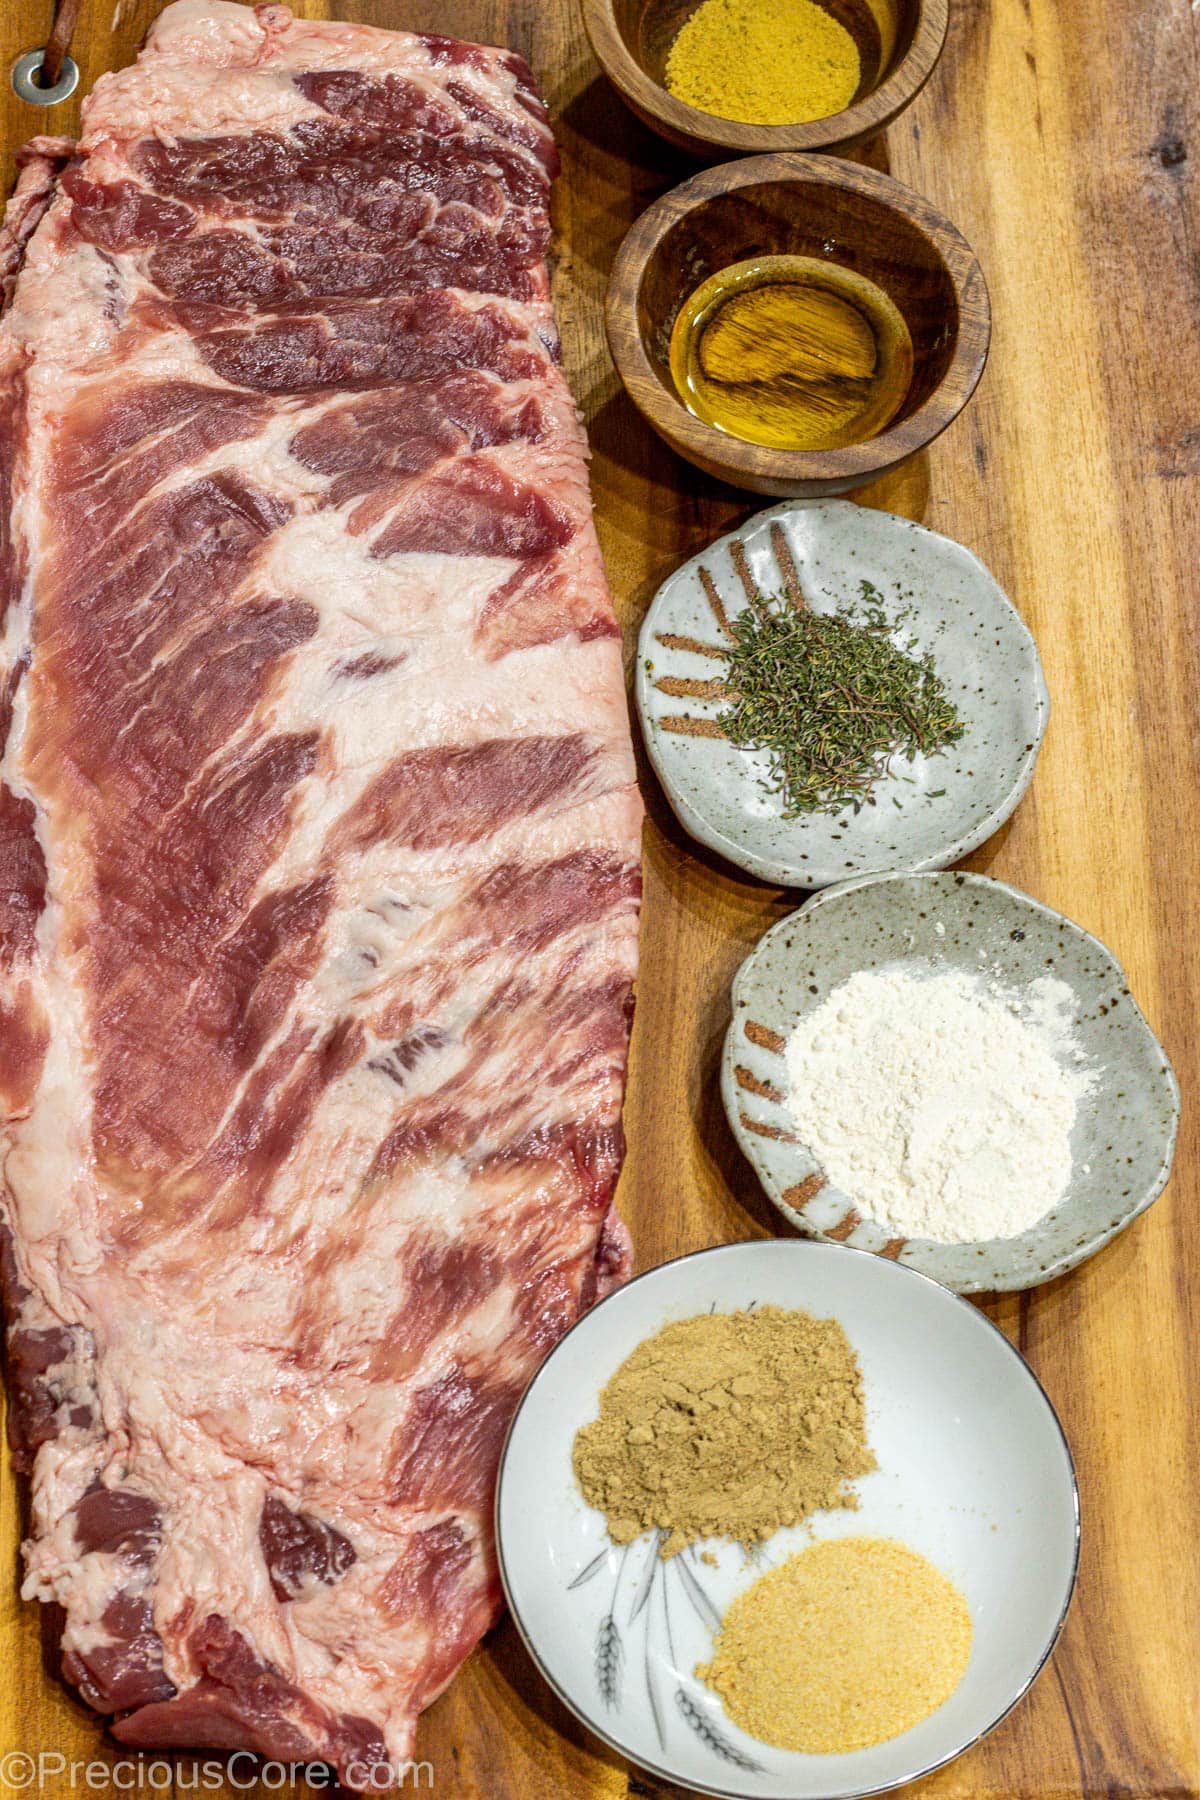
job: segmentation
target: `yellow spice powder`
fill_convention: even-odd
[[[814,1544],[763,1576],[734,1601],[723,1619],[711,1662],[695,1671],[720,1697],[731,1720],[757,1739],[787,1750],[813,1754],[842,1753],[872,1746],[899,1735],[936,1710],[954,1691],[966,1671],[972,1643],[972,1624],[967,1602],[956,1586],[924,1557],[893,1540],[851,1537]]]
[[[697,1538],[722,1537],[752,1544],[820,1509],[858,1504],[847,1483],[877,1466],[867,1445],[860,1366],[839,1322],[764,1305],[754,1312],[713,1313],[670,1323],[628,1357],[601,1393],[599,1417],[576,1434],[573,1467],[586,1500],[605,1513],[610,1537],[624,1544],[651,1527],[664,1532],[663,1556],[672,1555]]]
[[[665,78],[668,91],[680,100],[714,116],[750,124],[782,125],[826,118],[843,110],[854,98],[861,76],[860,54],[852,35],[814,0],[704,0],[679,31],[667,58]]]

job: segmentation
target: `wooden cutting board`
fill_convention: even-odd
[[[973,405],[926,457],[857,498],[917,518],[977,550],[1013,597],[1038,638],[1055,709],[1033,788],[1013,819],[968,865],[1003,877],[1068,913],[1111,945],[1179,1069],[1187,1108],[1174,1181],[1153,1211],[1087,1267],[1039,1291],[986,1306],[1031,1361],[1060,1411],[1079,1465],[1085,1542],[1077,1598],[1059,1650],[1028,1700],[984,1743],[924,1786],[930,1796],[1014,1800],[1102,1794],[1152,1800],[1200,1795],[1200,1545],[1198,1541],[1200,1258],[1195,1114],[1200,943],[1187,918],[1200,884],[1200,739],[1196,717],[1200,549],[1200,205],[1197,24],[1186,0],[955,0],[948,49],[927,92],[868,156],[941,206],[974,244],[990,281],[995,321],[991,365]],[[656,586],[677,564],[756,507],[677,461],[644,427],[617,383],[603,343],[602,294],[614,252],[633,218],[692,167],[634,122],[592,62],[572,0],[292,0],[296,10],[512,44],[528,56],[544,85],[564,157],[557,197],[557,302],[568,373],[591,432],[596,518],[631,657],[638,622]],[[732,972],[756,939],[796,898],[739,878],[681,834],[644,764],[646,899],[621,1201],[644,1267],[685,1250],[776,1231],[779,1223],[730,1138],[717,1094],[717,1062]],[[599,1745],[554,1699],[503,1622],[423,1722],[417,1754],[432,1763],[435,1791],[463,1800],[583,1800],[666,1792]],[[121,1754],[47,1669],[37,1608],[17,1601],[18,1496],[8,1475],[0,1499],[0,1748],[112,1763]],[[158,0],[86,0],[75,44],[85,93],[99,73],[130,61]],[[51,0],[8,0],[0,9],[2,64],[46,37]],[[35,131],[73,132],[77,102],[35,111],[4,89],[6,149]],[[83,1771],[47,1778],[45,1794],[85,1792]]]

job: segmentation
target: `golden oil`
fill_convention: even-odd
[[[905,321],[889,295],[867,278],[832,261],[780,254],[737,262],[710,277],[685,301],[675,321],[670,342],[670,368],[679,394],[693,415],[747,442],[783,450],[820,451],[861,443],[879,434],[891,422],[907,395],[913,371],[912,341]]]

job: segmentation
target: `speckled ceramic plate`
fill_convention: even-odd
[[[843,501],[783,504],[763,512],[676,571],[655,595],[640,633],[636,697],[650,759],[678,818],[694,837],[763,880],[815,889],[869,870],[945,868],[987,839],[1010,816],[1030,782],[1049,715],[1049,700],[1034,639],[994,578],[968,549],[905,519]],[[765,789],[766,755],[735,748],[714,734],[723,701],[705,697],[703,684],[721,676],[722,662],[712,653],[728,640],[727,620],[745,606],[748,591],[794,594],[825,613],[861,601],[863,581],[878,590],[885,612],[897,618],[897,637],[930,654],[967,728],[962,740],[933,757],[895,758],[874,791],[875,804],[853,812],[785,820],[779,798]]]
[[[1089,1258],[1153,1202],[1170,1174],[1180,1110],[1179,1088],[1169,1061],[1129,991],[1122,969],[1105,946],[1065,916],[1007,885],[977,874],[907,873],[858,878],[822,893],[767,932],[735,977],[722,1069],[722,1096],[733,1130],[770,1197],[791,1222],[809,1235],[851,1244],[918,1269],[960,1293],[1020,1290],[1045,1282]],[[1013,1239],[957,1244],[897,1238],[857,1212],[848,1196],[826,1181],[785,1103],[784,1045],[795,1023],[852,973],[903,961],[980,972],[1016,989],[1046,973],[1068,984],[1076,998],[1075,1034],[1097,1080],[1079,1108],[1072,1138],[1073,1178],[1064,1199],[1036,1226]]]
[[[496,1511],[499,1566],[514,1619],[536,1663],[565,1704],[619,1753],[685,1791],[755,1800],[849,1800],[913,1781],[953,1758],[999,1722],[1025,1692],[1050,1654],[1070,1601],[1078,1550],[1078,1509],[1070,1454],[1052,1408],[1027,1365],[982,1313],[911,1271],[836,1247],[793,1240],[731,1245],[690,1255],[647,1272],[586,1313],[544,1362],[516,1413],[502,1457]],[[776,1533],[754,1565],[732,1544],[713,1544],[704,1562],[699,1544],[664,1563],[650,1534],[618,1550],[574,1483],[570,1458],[575,1430],[596,1415],[600,1388],[636,1346],[668,1320],[758,1304],[804,1309],[841,1321],[863,1369],[868,1435],[879,1468],[856,1483],[860,1508],[814,1515],[809,1525],[816,1539],[855,1535],[895,1537],[926,1556],[961,1586],[973,1615],[974,1643],[963,1683],[934,1714],[888,1742],[847,1754],[799,1754],[765,1745],[738,1729],[694,1670],[711,1652],[714,1629],[732,1599],[760,1573],[811,1540],[805,1527]]]

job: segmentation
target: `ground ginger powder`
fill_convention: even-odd
[[[863,1390],[857,1359],[839,1322],[771,1306],[754,1311],[707,1314],[669,1324],[633,1352],[601,1392],[599,1418],[579,1430],[574,1444],[574,1471],[585,1498],[605,1514],[611,1539],[624,1544],[652,1527],[665,1533],[661,1554],[671,1556],[695,1540],[718,1536],[751,1545],[821,1509],[858,1505],[849,1483],[877,1466],[866,1441]]]
[[[711,1661],[695,1671],[719,1696],[730,1719],[752,1737],[784,1749],[812,1754],[844,1753],[876,1745],[909,1729],[944,1703],[963,1679],[971,1651],[972,1624],[967,1602],[956,1586],[925,1558],[896,1541],[851,1536],[815,1544],[758,1579],[732,1603],[723,1620]]]
[[[860,55],[854,37],[816,0],[705,0],[686,20],[670,48],[664,73],[667,90],[677,98],[716,117],[761,125],[782,125],[827,118],[845,109],[854,99],[861,77]]]

